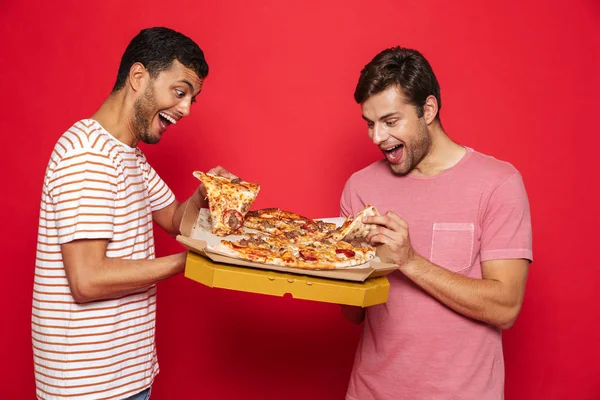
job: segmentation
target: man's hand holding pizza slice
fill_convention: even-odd
[[[378,247],[378,249],[377,253],[383,262],[387,262],[395,264],[399,266],[401,270],[403,266],[414,260],[417,255],[411,244],[408,223],[396,214],[389,211],[385,215],[371,216],[367,216],[362,218],[363,223],[376,225],[376,227],[370,230],[366,237],[367,242],[372,245]]]

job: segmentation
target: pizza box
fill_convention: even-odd
[[[185,277],[210,287],[241,291],[276,296],[290,295],[294,298],[330,303],[365,307],[385,303],[388,297],[390,284],[385,276],[369,279],[364,282],[353,282],[293,274],[282,272],[236,266],[215,262],[208,258],[189,251],[187,258],[185,270]]]
[[[294,298],[339,304],[360,306],[364,307],[386,303],[389,291],[389,282],[385,276],[397,269],[397,265],[378,262],[374,262],[361,266],[330,270],[305,270],[251,262],[213,253],[207,250],[208,242],[197,238],[201,211],[188,201],[180,228],[181,234],[176,239],[189,250],[185,270],[186,277],[210,287],[234,290],[278,296],[289,294]]]

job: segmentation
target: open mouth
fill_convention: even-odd
[[[398,144],[398,145],[384,149],[383,148],[381,149],[385,156],[388,161],[392,163],[396,163],[400,161],[402,157],[404,146],[403,144]]]
[[[163,112],[159,112],[159,121],[163,129],[165,129],[172,124],[176,124],[177,122],[174,118],[167,114]]]

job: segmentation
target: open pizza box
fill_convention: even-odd
[[[177,240],[190,251],[186,265],[185,276],[208,286],[282,296],[289,293],[296,298],[342,304],[355,305],[364,307],[386,302],[389,290],[389,283],[385,276],[396,270],[396,265],[381,262],[378,257],[368,263],[342,269],[320,270],[309,270],[252,262],[220,254],[211,247],[222,240],[207,229],[207,210],[198,208],[191,202],[187,203],[180,228],[181,235],[177,236]],[[228,240],[235,240],[236,236],[232,235],[227,237]]]

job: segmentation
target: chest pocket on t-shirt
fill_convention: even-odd
[[[458,272],[470,266],[472,262],[474,242],[474,223],[434,223],[433,229],[430,261],[453,272]]]

